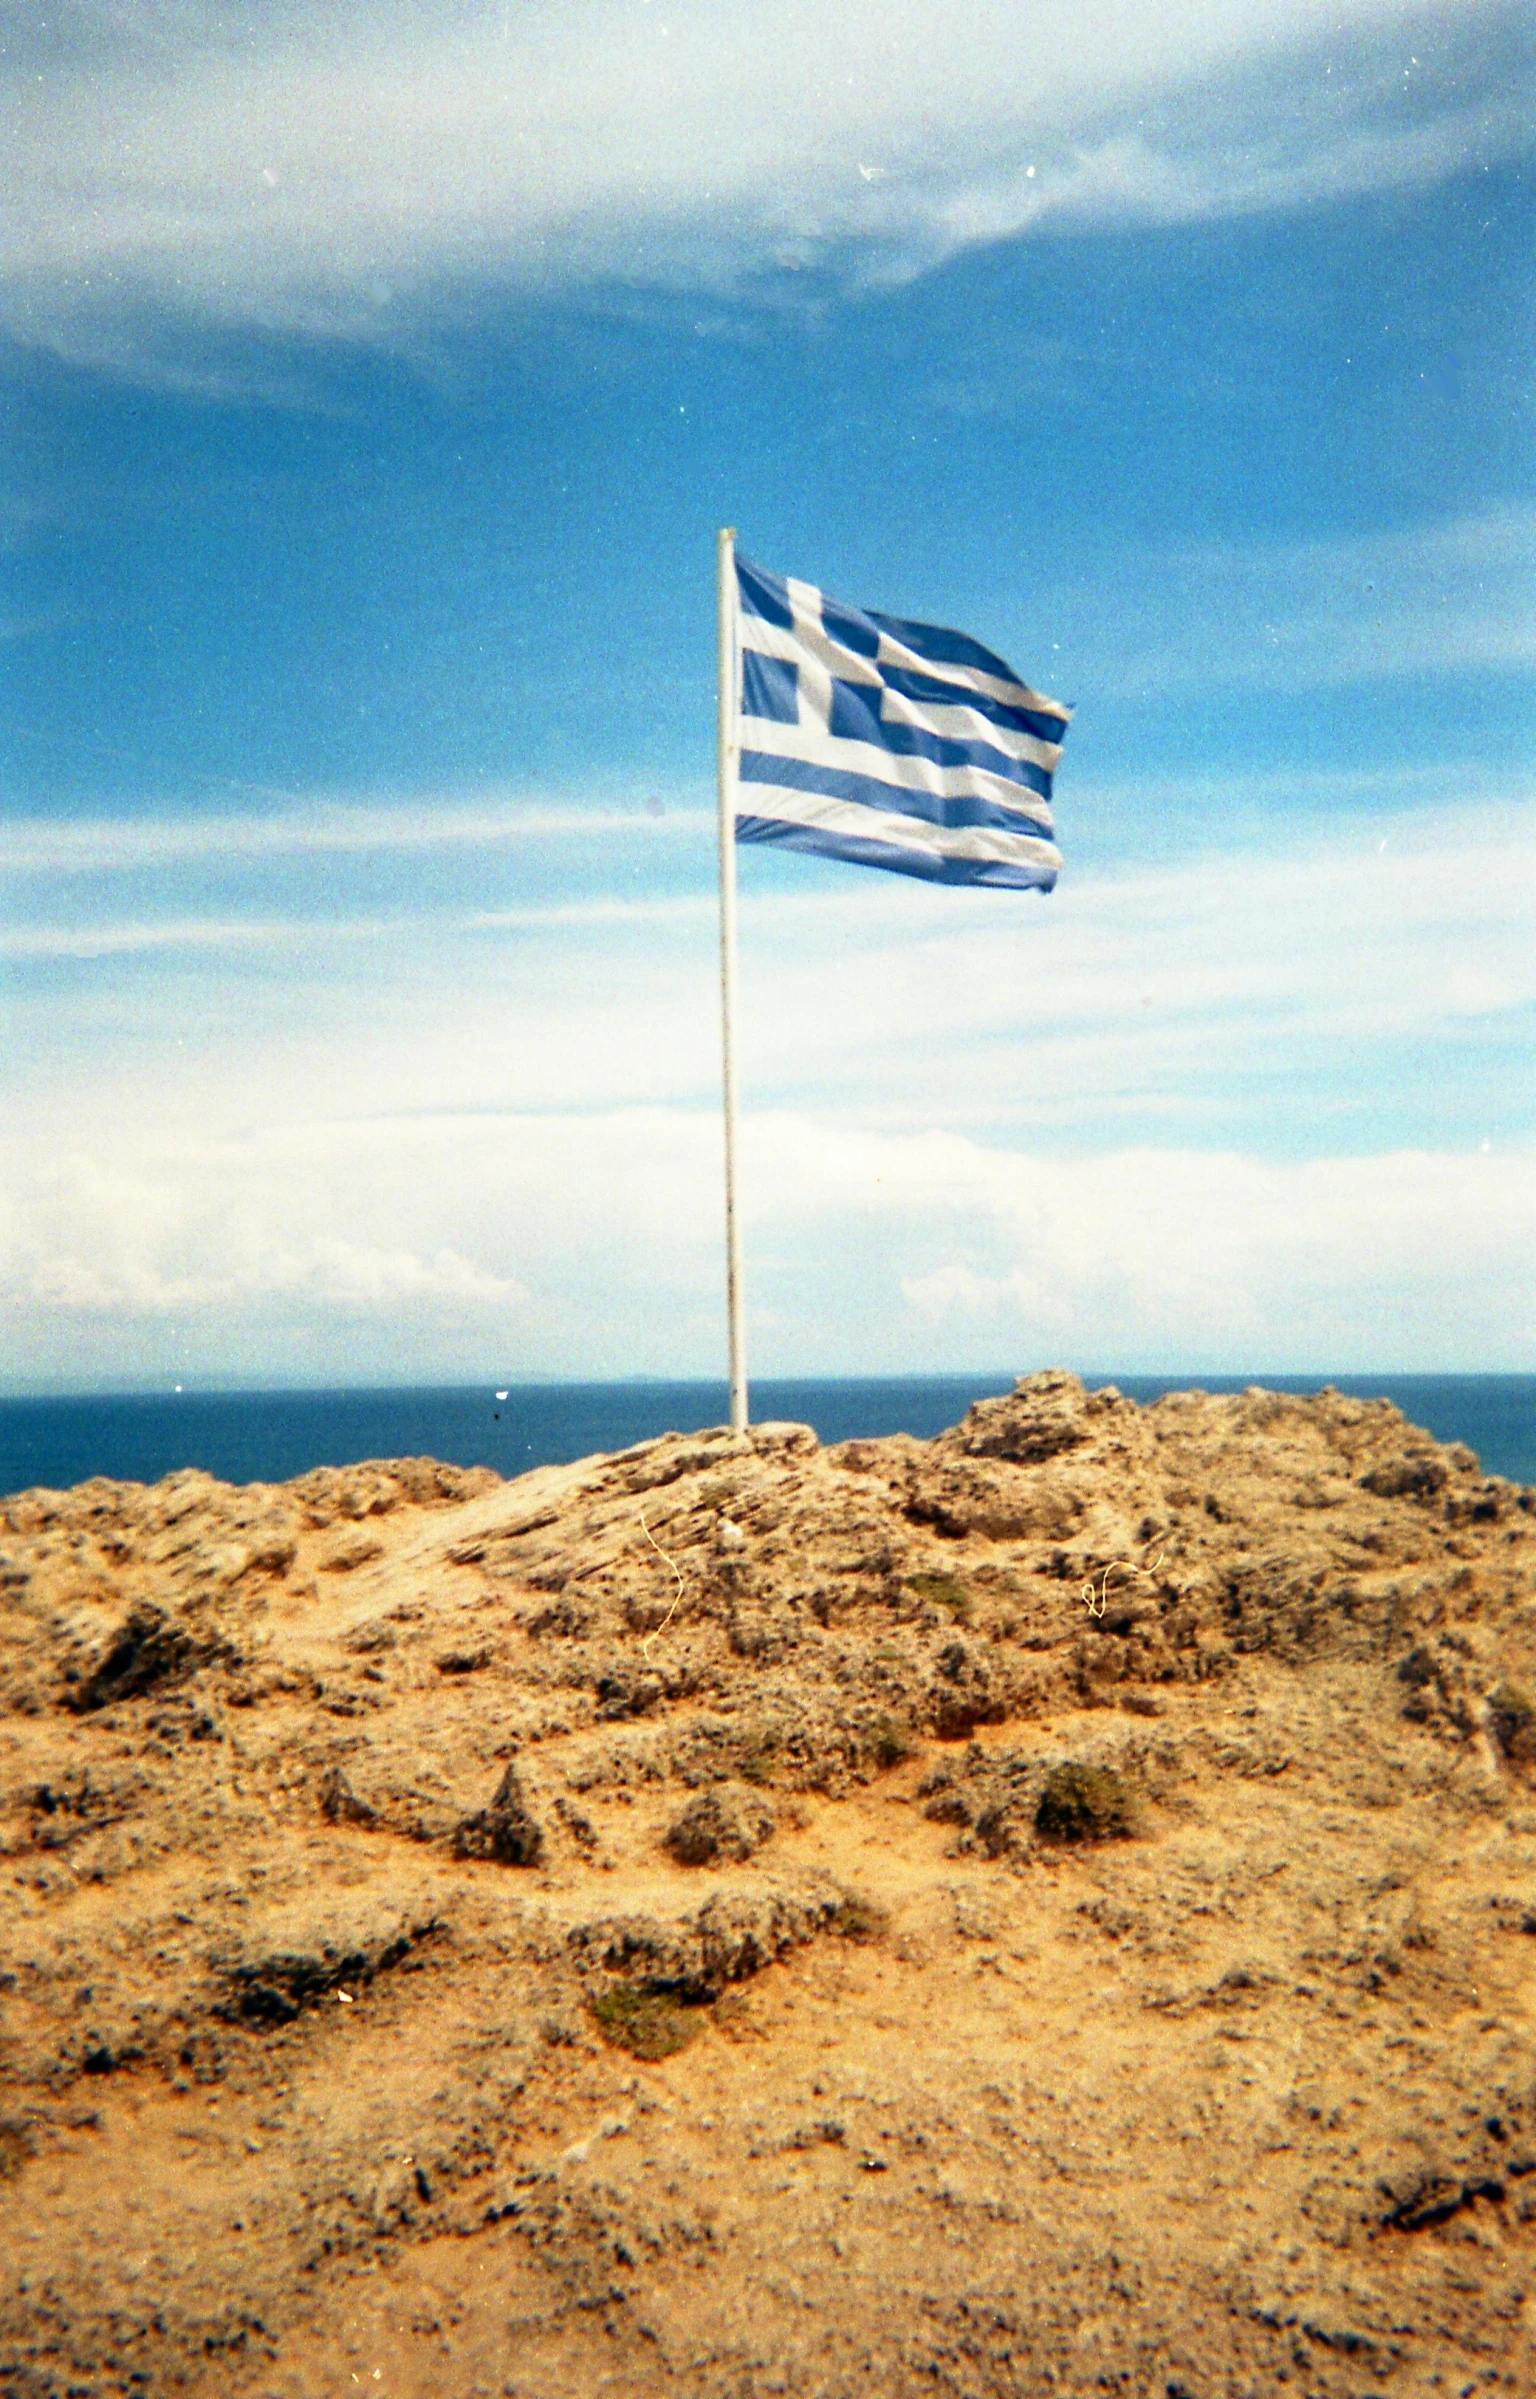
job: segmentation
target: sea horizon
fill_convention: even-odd
[[[234,1483],[285,1481],[314,1467],[424,1454],[463,1466],[488,1465],[505,1476],[727,1421],[728,1392],[725,1378],[631,1374],[621,1378],[551,1378],[421,1384],[224,1385],[0,1395],[0,1495],[36,1487],[64,1489],[96,1477],[150,1484],[183,1469],[199,1469]],[[1073,1368],[1091,1389],[1112,1385],[1142,1405],[1174,1389],[1229,1393],[1257,1387],[1295,1395],[1333,1388],[1355,1398],[1385,1398],[1436,1439],[1466,1443],[1488,1471],[1519,1482],[1536,1481],[1536,1373],[1218,1372],[1190,1370],[1151,1374]],[[903,1432],[928,1439],[957,1421],[974,1400],[1011,1391],[1017,1372],[759,1377],[750,1386],[753,1421],[789,1418],[810,1424],[824,1443]]]

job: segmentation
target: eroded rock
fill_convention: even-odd
[[[716,1786],[699,1794],[668,1827],[665,1837],[666,1846],[680,1863],[694,1866],[711,1864],[721,1859],[743,1863],[771,1836],[775,1825],[774,1813],[756,1793]]]
[[[545,1847],[543,1829],[531,1806],[516,1765],[508,1765],[488,1806],[463,1820],[452,1835],[454,1855],[525,1867],[537,1864]]]
[[[1337,1395],[1172,1393],[1149,1409],[1058,1374],[1029,1378],[942,1437],[818,1445],[803,1427],[678,1434],[518,1480],[390,1461],[234,1491],[196,1474],[0,1502],[1,2163],[23,2271],[0,2294],[0,2336],[25,2388],[226,2387],[242,2337],[261,2387],[310,2388],[373,2326],[396,2341],[412,2242],[432,2234],[456,2383],[501,2386],[508,2320],[539,2324],[539,2372],[572,2389],[667,2376],[644,2327],[687,2318],[689,2378],[708,2399],[738,2387],[747,2317],[759,2380],[804,2380],[806,2304],[832,2306],[857,2373],[890,2390],[955,2381],[999,2399],[1026,2373],[1053,2387],[1308,2389],[1527,2383],[1516,2269],[1536,2216],[1528,2029],[1536,1898],[1536,1501],[1378,1404]],[[853,2276],[840,2249],[876,2192],[881,2237]]]

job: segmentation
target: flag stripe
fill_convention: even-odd
[[[1052,889],[1056,878],[1056,868],[1011,853],[939,847],[934,839],[915,842],[905,837],[906,820],[883,816],[863,808],[828,802],[820,804],[825,812],[807,823],[785,817],[737,816],[736,833],[741,842],[781,846],[854,863],[876,866],[932,881],[986,885],[1015,889]]]
[[[753,616],[788,629],[792,627],[793,620],[790,612],[786,579],[750,563],[737,554],[736,564],[740,605],[743,616]]]
[[[772,843],[934,880],[1050,890],[1060,864],[1048,802],[1071,711],[1023,683],[1004,659],[963,633],[851,608],[797,578],[779,577],[738,558],[740,678],[737,831],[743,841]]]
[[[871,612],[871,620],[894,644],[909,649],[933,665],[973,668],[1015,684],[1019,681],[1005,661],[966,635],[946,629]],[[1066,712],[1049,703],[1058,717],[1065,721]]]
[[[806,721],[808,710],[799,711],[799,722],[743,713],[742,741],[773,755],[826,761],[909,784],[937,788],[958,775],[967,789],[978,778],[1049,798],[1052,784],[1051,770],[1031,760],[1014,758],[989,744],[960,742],[910,725],[881,722],[865,710],[855,730],[852,711],[835,706],[832,725]]]
[[[952,827],[986,826],[1048,840],[1054,829],[1050,809],[1040,804],[1030,810],[967,788],[950,793],[919,786],[902,787],[880,777],[754,751],[741,752],[738,775],[742,784],[784,792],[809,793],[852,802],[937,826]],[[759,795],[755,787],[743,804],[755,804]]]
[[[973,794],[987,798],[1000,806],[1018,809],[1049,827],[1050,807],[1045,795],[1002,774],[970,767],[942,767],[924,758],[895,756],[872,744],[808,740],[798,729],[777,727],[760,720],[743,729],[752,746],[741,755],[775,764],[817,765],[832,771],[863,777],[894,792],[913,791],[944,799]]]
[[[1053,743],[1060,726],[1055,719],[1042,716],[1039,711],[996,697],[978,682],[962,684],[929,672],[891,664],[881,666],[881,679],[885,690],[914,701],[940,704],[951,708],[959,706],[998,725]]]

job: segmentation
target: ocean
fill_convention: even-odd
[[[636,1381],[513,1385],[499,1402],[491,1386],[166,1394],[0,1400],[0,1494],[39,1485],[62,1489],[94,1476],[150,1483],[177,1469],[197,1467],[234,1483],[285,1480],[315,1466],[415,1455],[492,1468],[505,1475],[622,1447],[660,1433],[720,1424],[729,1412],[723,1382]],[[1465,1441],[1488,1470],[1522,1482],[1536,1482],[1536,1375],[1276,1376],[1257,1372],[1241,1377],[1087,1375],[1091,1385],[1111,1382],[1142,1403],[1173,1389],[1313,1391],[1328,1380],[1357,1397],[1386,1397],[1439,1439]],[[900,1432],[929,1437],[957,1421],[974,1399],[1010,1390],[1012,1375],[756,1381],[750,1390],[754,1420],[787,1419],[811,1424],[823,1442]]]

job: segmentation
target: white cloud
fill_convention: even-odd
[[[1527,1074],[1536,991],[1536,855],[1525,809],[1452,806],[1349,821],[1291,846],[1064,882],[1048,903],[804,867],[805,882],[744,857],[742,972],[749,1244],[759,1370],[990,1366],[1053,1356],[1152,1367],[1519,1366],[1527,1352],[1536,1195]],[[12,1386],[188,1373],[283,1381],[713,1368],[719,1339],[720,1147],[713,902],[694,893],[655,906],[528,907],[512,932],[449,933],[439,912],[345,944],[192,951],[146,975],[129,954],[16,965],[0,1190],[0,1348]]]
[[[1521,1064],[1536,998],[1536,857],[1527,806],[1458,804],[1328,822],[1309,792],[1273,785],[1264,846],[1093,876],[1069,869],[1052,897],[965,893],[742,855],[742,1025],[745,1086],[758,1105],[839,1105],[886,1124],[1030,1125],[1039,1138],[1104,1141],[1118,1128],[1179,1125],[1186,1137],[1302,1149],[1344,1121],[1368,1147],[1486,1109],[1500,1138],[1523,1108]],[[187,1113],[203,1126],[442,1113],[713,1104],[717,1075],[713,895],[697,888],[657,899],[547,897],[504,908],[464,904],[458,887],[384,919],[375,907],[338,920],[269,918],[263,860],[251,872],[252,917],[182,918],[172,903],[158,920],[136,889],[131,914],[112,915],[113,880],[87,885],[88,924],[23,924],[12,936],[11,1125],[58,1131],[76,1117],[129,1126],[144,1113],[136,1082],[152,1059],[152,1118]],[[471,845],[462,857],[463,892],[484,883],[484,866]],[[1204,795],[1205,822],[1221,828],[1228,803],[1219,789]],[[202,939],[211,921],[251,937],[227,943]],[[1252,794],[1244,830],[1258,842]]]
[[[258,1166],[236,1145],[149,1136],[129,1153],[79,1142],[61,1154],[25,1147],[11,1162],[0,1234],[3,1280],[11,1306],[114,1325],[189,1314],[236,1325],[268,1303],[297,1304],[321,1315],[394,1313],[404,1324],[421,1311],[519,1308],[529,1296],[516,1278],[487,1272],[447,1242],[426,1255],[396,1243],[359,1240],[331,1228],[335,1199]],[[328,1147],[323,1135],[311,1142],[312,1158]]]
[[[19,962],[70,958],[89,960],[175,950],[210,950],[224,954],[241,947],[293,946],[307,929],[294,922],[241,917],[224,919],[184,918],[151,923],[118,923],[79,927],[49,926],[16,927],[0,933],[0,956]],[[389,929],[375,920],[363,925],[325,927],[327,937],[364,936]]]
[[[1071,1162],[972,1158],[973,1258],[960,1250],[902,1280],[903,1295],[948,1352],[1003,1356],[1065,1346],[1074,1354],[1138,1364],[1179,1360],[1219,1371],[1257,1360],[1277,1370],[1523,1366],[1536,1326],[1528,1260],[1536,1253],[1536,1151],[1528,1145],[1507,1155],[1406,1152],[1283,1163],[1224,1153],[1142,1150]],[[964,1187],[965,1160],[947,1159],[945,1186],[952,1207]],[[990,1250],[995,1266],[972,1260]]]
[[[314,1126],[242,1141],[145,1140],[127,1161],[79,1150],[61,1164],[14,1156],[0,1282],[8,1380],[17,1385],[179,1372],[278,1380],[632,1371],[714,1372],[720,1357],[720,1143],[714,1119],[692,1111],[628,1110],[421,1126]],[[1215,1371],[1520,1367],[1536,1331],[1527,1268],[1536,1238],[1536,1151],[1405,1152],[1282,1163],[1224,1152],[1137,1148],[1056,1160],[950,1133],[860,1130],[802,1111],[749,1120],[744,1169],[752,1342],[758,1372],[891,1371],[1066,1360]]]
[[[277,951],[288,957],[305,948],[331,949],[336,943],[378,943],[421,934],[421,918],[312,916],[275,919],[236,917],[217,919],[174,917],[152,922],[124,922],[81,927],[37,926],[0,930],[0,956],[20,963],[69,959],[89,960],[175,951],[230,953],[244,948]],[[684,921],[703,922],[711,903],[698,897],[635,903],[616,898],[577,902],[560,902],[491,911],[445,912],[432,919],[431,932],[440,940],[480,933],[523,931],[539,933]]]
[[[1187,220],[1423,181],[1518,146],[1529,130],[1529,91],[1518,17],[1496,0],[1450,12],[1404,0],[1036,0],[910,1],[898,14],[870,0],[785,0],[771,13],[738,0],[621,0],[494,7],[421,3],[388,9],[265,9],[231,35],[218,11],[64,11],[60,35],[21,43],[11,73],[11,175],[24,197],[0,249],[0,285],[13,329],[83,354],[156,348],[155,311],[224,325],[387,339],[442,313],[447,292],[580,280],[725,289],[823,267],[842,277],[900,278],[966,246],[1028,231]]]
[[[521,1306],[529,1295],[517,1278],[490,1274],[446,1244],[426,1259],[407,1249],[366,1246],[333,1236],[315,1237],[294,1250],[278,1250],[261,1259],[254,1272],[237,1280],[235,1288],[306,1296],[327,1307],[382,1309],[412,1308],[426,1302],[481,1309],[487,1304]]]
[[[1528,671],[1536,664],[1536,508],[1508,505],[1399,532],[1302,543],[1207,544],[1121,557],[1116,570],[1116,587],[1133,592],[1122,608],[1107,607],[1102,579],[1065,594],[1061,632],[1075,625],[1074,665],[1105,697],[1237,685],[1298,691],[1365,683],[1387,677],[1442,676],[1479,670]],[[1135,626],[1131,643],[1116,627]]]
[[[491,803],[426,792],[408,804],[320,801],[260,813],[189,816],[13,819],[3,825],[3,873],[53,876],[145,871],[202,863],[238,864],[289,858],[467,848],[482,852],[512,845],[618,837],[646,841],[673,833],[695,833],[712,819],[702,811],[657,803],[651,811],[554,803],[513,794]]]

